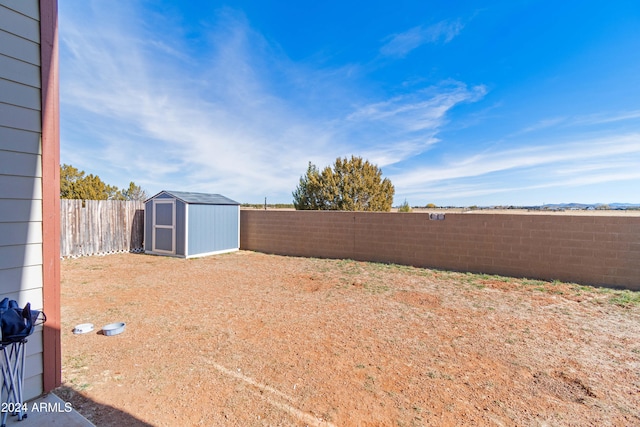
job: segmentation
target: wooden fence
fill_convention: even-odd
[[[126,252],[143,252],[144,218],[144,203],[140,201],[82,200],[61,199],[61,257],[71,257]]]

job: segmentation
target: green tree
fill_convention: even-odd
[[[121,190],[120,194],[123,200],[145,201],[148,197],[145,191],[141,187],[137,185],[133,182],[129,182],[129,187],[125,190],[126,189]]]
[[[133,198],[136,195],[144,194],[143,190],[132,182],[127,190],[119,190],[117,186],[109,185],[105,183],[97,176],[92,174],[86,175],[84,171],[81,171],[71,165],[63,164],[60,168],[60,197],[64,199],[103,200],[137,200]]]
[[[77,194],[78,190],[81,185],[80,181],[84,179],[84,171],[80,171],[76,168],[72,167],[71,165],[63,164],[60,168],[60,197],[64,199],[79,198],[77,197],[72,197]]]
[[[316,166],[309,162],[306,174],[300,178],[300,182],[293,194],[295,208],[302,210],[322,210],[329,209],[328,204],[324,195],[322,179],[319,171]]]
[[[332,168],[327,166],[321,173],[315,165],[309,163],[306,174],[301,177],[298,187],[293,193],[294,205],[298,210],[332,210],[355,211],[391,211],[395,190],[390,180],[386,178],[382,179],[382,172],[378,167],[359,157],[352,156],[351,159],[343,158],[337,158]]]

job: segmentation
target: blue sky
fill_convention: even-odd
[[[619,202],[640,203],[640,2],[633,1],[333,1],[313,2],[271,1],[150,1],[63,0],[59,4],[61,112],[61,161],[102,177],[104,182],[124,188],[133,180],[152,195],[163,189],[220,193],[243,203],[291,203],[293,192],[310,161],[322,169],[341,157],[357,155],[378,165],[396,188],[395,204],[454,206],[487,205],[528,205],[565,202],[600,203]]]

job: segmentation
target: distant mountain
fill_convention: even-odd
[[[612,203],[608,204],[610,208],[615,209],[636,209],[640,208],[640,204],[620,203]]]
[[[608,206],[609,209],[619,210],[630,209],[640,209],[640,204],[622,203],[597,203],[593,204],[575,203],[562,203],[558,204],[546,204],[540,207],[543,209],[557,210],[562,209],[567,210],[576,209],[581,210],[592,209],[596,209],[603,206]]]
[[[591,207],[594,208],[600,205],[601,204],[594,204],[574,203],[562,203],[558,204],[546,204],[542,206],[542,208],[549,209],[587,209]]]

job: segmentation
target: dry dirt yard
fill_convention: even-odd
[[[62,261],[62,318],[63,386],[55,392],[98,426],[334,426],[479,426],[640,426],[640,294],[612,291],[562,283],[458,273],[352,261],[296,258],[241,251],[234,253],[191,260],[132,254],[82,258]],[[126,321],[125,333],[106,337],[98,332],[103,324]],[[83,335],[71,334],[75,324],[93,323],[97,330]]]

